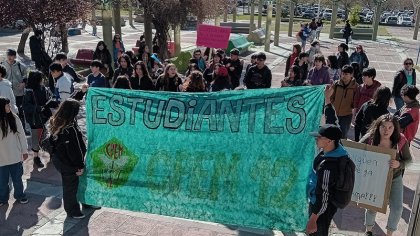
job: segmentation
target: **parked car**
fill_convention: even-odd
[[[330,21],[332,17],[332,13],[326,12],[325,11],[322,15],[322,19]]]
[[[393,25],[397,24],[398,20],[398,17],[396,16],[390,16],[386,19],[385,23],[390,25],[395,24]]]
[[[400,25],[411,26],[413,25],[412,20],[411,18],[407,17],[399,17],[397,24]]]
[[[314,12],[309,10],[307,11],[306,11],[302,14],[302,18],[314,18],[316,16]]]

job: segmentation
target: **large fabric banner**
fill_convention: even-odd
[[[318,129],[324,101],[323,86],[254,90],[231,91],[216,93],[170,93],[91,88],[88,93],[87,104],[88,152],[86,159],[86,171],[80,180],[79,197],[83,203],[151,213],[255,228],[276,229],[286,232],[304,231],[308,217],[306,186],[315,150],[315,141],[307,133]]]

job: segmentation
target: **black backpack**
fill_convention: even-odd
[[[329,162],[337,162],[337,174],[338,172],[337,178],[335,182],[334,189],[334,195],[331,199],[333,204],[338,208],[343,209],[350,203],[354,186],[355,180],[355,165],[353,161],[347,156],[346,157],[334,158],[327,158],[322,161],[320,165],[324,162],[328,161]]]

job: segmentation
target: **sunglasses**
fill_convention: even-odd
[[[403,64],[405,65],[412,65],[414,64],[410,62],[406,62],[406,63]]]

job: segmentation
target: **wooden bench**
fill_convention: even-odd
[[[246,23],[230,22],[222,22],[221,21],[220,26],[230,27],[232,28],[231,33],[238,33],[247,34],[249,33],[249,29],[251,26],[251,24],[250,23]],[[257,28],[255,26],[255,24],[252,25],[253,29]]]
[[[363,40],[371,40],[372,38],[373,32],[373,28],[369,27],[370,28],[366,27],[367,28],[353,28],[352,30],[353,32],[352,39]],[[343,33],[341,32],[343,28],[344,27],[336,27],[334,30],[334,38],[343,38]]]
[[[248,42],[247,38],[243,35],[242,35],[235,34],[230,36],[228,47],[226,52],[228,53],[233,49],[235,48],[239,50],[241,54],[247,51],[248,51],[249,47],[253,45],[253,43],[252,42]]]
[[[76,56],[74,59],[70,59],[70,62],[75,65],[82,66],[90,66],[90,65],[93,60],[93,58],[94,50],[90,49],[78,49]]]

